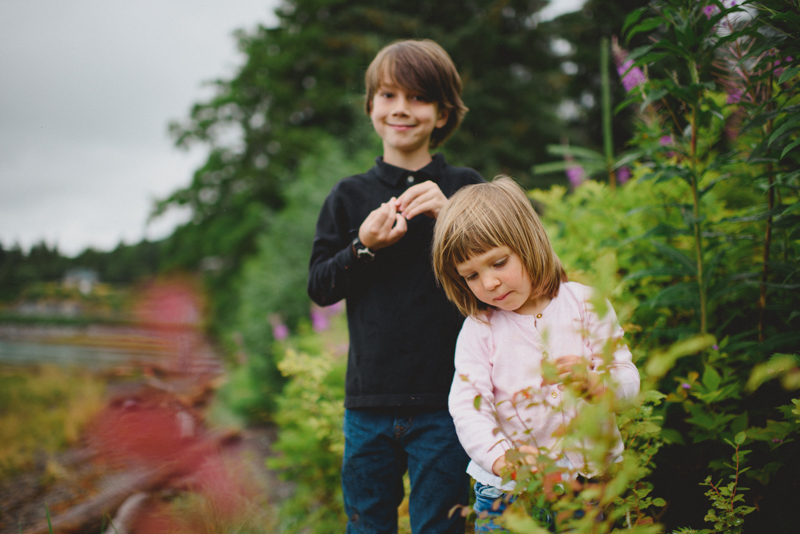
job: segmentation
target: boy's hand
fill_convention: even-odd
[[[586,395],[587,399],[591,401],[603,395],[605,387],[601,377],[598,373],[589,369],[587,360],[579,356],[571,355],[557,357],[555,364],[557,369],[559,381],[572,383],[578,391]],[[563,390],[565,386],[559,385],[559,389]]]
[[[412,186],[401,195],[395,202],[397,211],[406,219],[409,220],[420,214],[424,214],[429,217],[436,219],[440,211],[447,201],[447,199],[440,189],[437,184],[431,181],[425,181],[425,182]]]
[[[384,203],[370,213],[359,228],[359,239],[365,246],[373,250],[378,250],[389,246],[397,242],[407,232],[407,226],[406,219],[396,210],[396,200],[393,196],[387,203]]]

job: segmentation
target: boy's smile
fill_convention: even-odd
[[[533,315],[543,310],[551,300],[548,296],[536,296],[533,291],[533,284],[519,256],[506,247],[495,247],[482,254],[473,257],[462,263],[456,264],[456,271],[465,281],[476,298],[489,306],[526,315]]]
[[[449,113],[445,110],[439,110],[438,103],[428,101],[424,97],[397,85],[386,77],[376,91],[372,102],[370,115],[374,128],[383,141],[385,162],[397,166],[414,170],[423,166],[430,162],[430,138],[435,128],[442,128],[446,124]]]

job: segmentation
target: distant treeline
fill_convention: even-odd
[[[67,272],[73,269],[91,269],[97,273],[100,281],[115,284],[128,284],[159,272],[161,266],[164,242],[144,240],[137,244],[129,245],[121,243],[114,249],[108,252],[99,251],[89,248],[73,258],[62,255],[57,246],[50,247],[44,242],[32,246],[27,253],[17,244],[7,249],[0,243],[0,302],[10,302],[18,299],[30,284],[38,282],[54,282],[62,279]]]

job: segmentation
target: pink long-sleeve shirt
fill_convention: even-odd
[[[619,400],[631,400],[639,394],[640,378],[628,348],[622,341],[624,333],[611,306],[603,317],[599,317],[591,305],[592,289],[576,282],[562,283],[558,294],[541,313],[534,316],[494,309],[487,317],[488,325],[471,317],[466,319],[457,342],[455,361],[456,372],[449,397],[449,408],[461,443],[472,460],[467,472],[481,483],[501,487],[501,479],[492,473],[492,465],[507,449],[525,444],[545,448],[556,456],[563,452],[571,466],[583,473],[589,472],[579,451],[563,449],[563,441],[553,434],[575,416],[585,402],[579,399],[571,404],[557,385],[544,385],[541,371],[542,361],[569,355],[581,356],[590,361],[590,369],[600,372],[607,387],[612,387]],[[624,447],[615,423],[612,429],[616,443],[610,452],[617,459]],[[608,364],[604,366],[603,353],[608,342],[613,342],[613,352]],[[477,394],[481,397],[479,409],[474,406]]]

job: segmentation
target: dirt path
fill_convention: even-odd
[[[261,503],[267,516],[275,516],[274,505],[291,494],[292,486],[280,480],[265,464],[277,435],[276,427],[262,427],[222,432],[209,430],[204,424],[203,412],[213,392],[211,388],[182,380],[172,382],[115,384],[109,388],[110,396],[108,405],[79,447],[49,458],[43,455],[37,458],[33,469],[0,483],[0,534],[47,533],[46,508],[50,510],[55,532],[103,533],[102,525],[117,515],[124,503],[135,501],[137,495],[144,504],[127,521],[126,531],[130,534],[151,532],[136,529],[136,513],[140,516],[160,507],[182,493],[209,489],[204,478],[212,465],[235,471],[214,475],[225,483],[248,488],[250,503]],[[115,525],[121,534],[123,525]]]

